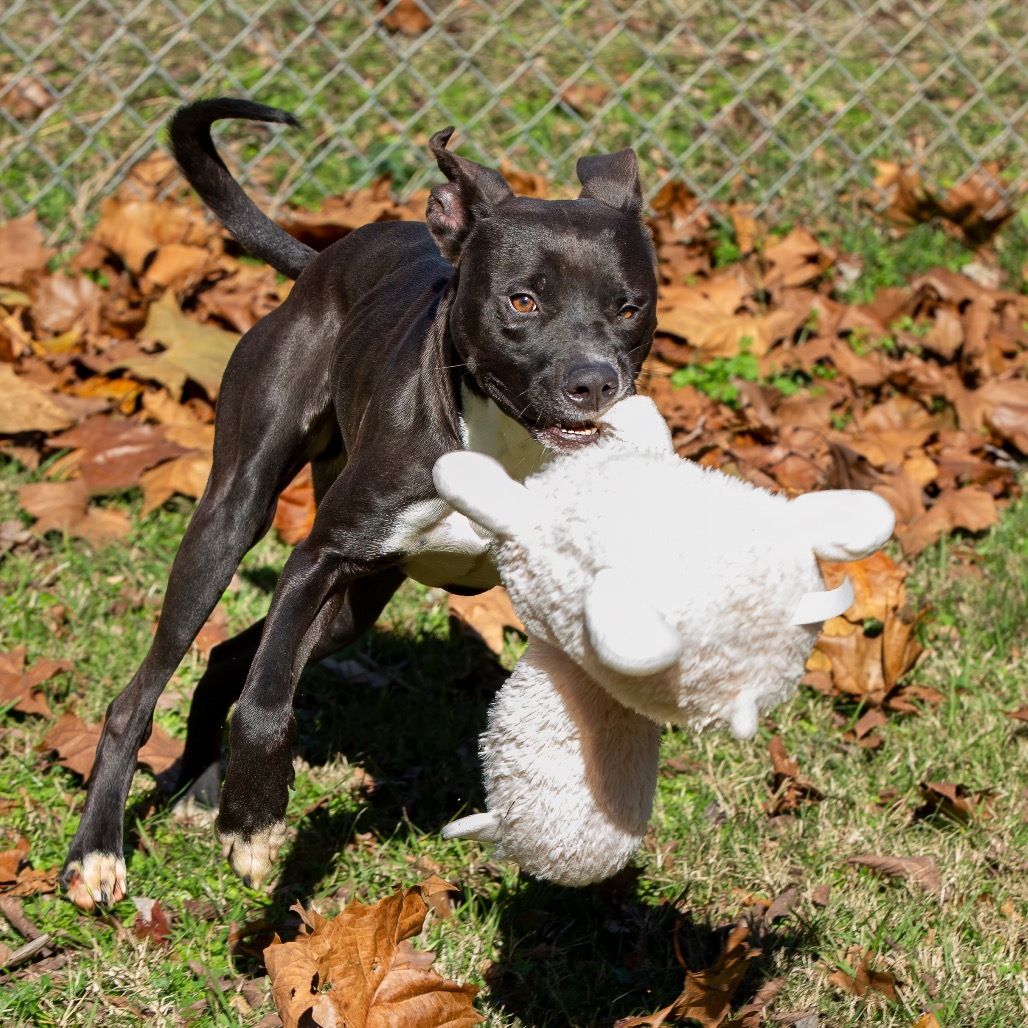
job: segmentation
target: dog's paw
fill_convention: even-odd
[[[107,907],[124,899],[127,894],[126,866],[123,859],[110,853],[92,852],[87,854],[80,860],[70,860],[62,872],[61,879],[69,899],[79,908],[87,911],[99,907]]]
[[[286,837],[286,827],[284,822],[279,822],[267,828],[256,832],[248,836],[231,832],[219,832],[218,837],[222,845],[222,851],[232,868],[248,887],[258,888],[270,874],[282,844]]]

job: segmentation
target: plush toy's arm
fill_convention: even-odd
[[[455,451],[438,458],[433,470],[433,478],[438,494],[458,511],[497,536],[512,538],[527,533],[540,524],[545,516],[542,502],[521,484],[512,479],[500,463],[492,457],[472,451]]]
[[[794,518],[801,519],[804,531],[816,556],[833,561],[855,561],[870,555],[882,547],[891,536],[895,525],[895,517],[891,507],[886,500],[871,491],[848,490],[833,490],[803,494],[790,502],[789,508]]]

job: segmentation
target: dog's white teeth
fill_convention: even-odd
[[[590,436],[597,433],[597,427],[592,425],[588,425],[583,427],[561,426],[561,430],[564,434],[580,436]]]

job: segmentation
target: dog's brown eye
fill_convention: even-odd
[[[639,309],[631,305],[624,305],[618,312],[618,317],[623,320],[631,320]]]
[[[511,305],[517,312],[525,314],[534,312],[538,307],[535,301],[529,294],[516,294],[509,297],[509,301]]]

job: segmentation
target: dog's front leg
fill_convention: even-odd
[[[337,481],[319,508],[311,534],[291,554],[272,600],[260,644],[230,724],[230,754],[217,822],[217,833],[232,867],[249,884],[258,885],[269,873],[285,834],[284,822],[289,787],[293,782],[292,755],[295,730],[291,699],[300,674],[317,643],[332,630],[346,610],[364,607],[361,594],[381,596],[384,582],[394,588],[404,576],[397,566],[399,554],[383,552],[380,541],[387,537],[399,509],[377,502],[378,511],[370,514],[366,491],[352,488],[356,470],[351,465]]]

